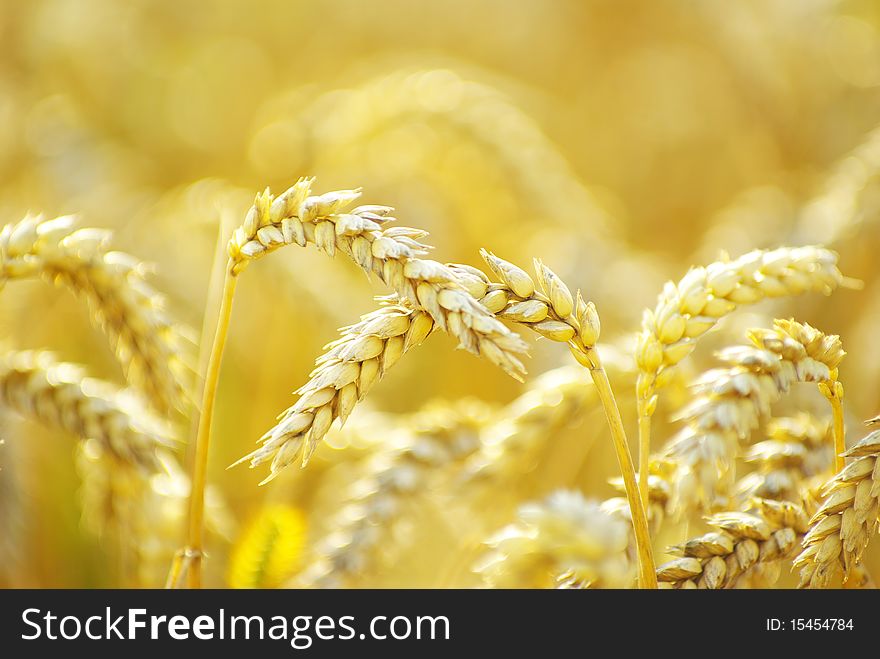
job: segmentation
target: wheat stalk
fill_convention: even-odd
[[[351,585],[381,559],[388,561],[393,554],[393,532],[400,524],[407,506],[427,494],[439,476],[453,470],[474,453],[480,445],[480,435],[489,418],[489,410],[482,404],[466,400],[453,405],[435,405],[405,420],[398,432],[397,445],[377,455],[364,466],[366,471],[352,485],[330,526],[332,532],[316,543],[313,561],[292,581],[294,585],[315,588],[335,588]]]
[[[632,512],[632,521],[639,557],[639,579],[644,588],[656,587],[651,545],[644,503],[639,495],[636,478],[621,416],[606,372],[596,346],[600,332],[600,321],[594,303],[585,301],[579,290],[574,297],[567,285],[539,259],[533,260],[539,291],[534,281],[524,270],[486,250],[481,250],[481,255],[494,274],[500,279],[499,283],[489,283],[486,294],[480,300],[484,306],[500,318],[519,323],[551,340],[567,344],[571,353],[580,364],[588,369],[605,413]],[[489,281],[485,274],[476,269],[457,265],[456,271],[461,280],[474,289]]]
[[[832,383],[836,380],[837,368],[845,353],[837,336],[827,336],[809,325],[783,320],[775,320],[773,329],[753,329],[747,334],[753,345],[728,348],[719,353],[720,359],[730,365],[726,368],[709,370],[695,384],[696,399],[681,413],[688,426],[671,440],[665,450],[666,455],[677,462],[674,484],[675,497],[680,510],[689,510],[696,501],[709,509],[714,505],[716,497],[725,494],[733,474],[733,464],[739,445],[770,413],[770,405],[797,382]]]
[[[636,390],[638,403],[640,472],[646,475],[650,451],[651,419],[657,406],[659,391],[672,368],[692,352],[698,339],[715,326],[719,320],[743,305],[756,303],[764,299],[796,295],[811,291],[828,294],[843,283],[844,279],[837,267],[837,254],[817,247],[807,246],[797,248],[785,247],[774,250],[754,250],[732,261],[719,261],[704,267],[691,268],[678,284],[667,282],[654,310],[645,310],[636,348],[636,360],[639,370]]]
[[[489,586],[503,588],[555,588],[561,579],[575,582],[579,585],[600,588],[619,588],[628,586],[633,578],[630,564],[625,555],[628,535],[626,522],[604,512],[596,502],[587,501],[578,491],[557,491],[540,503],[527,503],[519,509],[516,521],[492,536],[484,542],[490,551],[476,564],[475,569]]]
[[[180,527],[185,518],[190,485],[189,477],[173,454],[163,450],[158,451],[159,470],[149,472],[132,468],[104,450],[100,443],[91,439],[80,443],[77,453],[77,467],[81,478],[80,499],[84,522],[99,537],[113,536],[122,560],[122,569],[129,587],[155,587],[163,585],[169,565],[180,543]],[[216,541],[228,541],[234,525],[223,497],[215,488],[209,487],[206,492],[206,527]]]
[[[843,455],[854,459],[827,482],[824,489],[826,497],[820,509],[810,520],[810,528],[803,542],[804,549],[795,561],[795,566],[801,568],[801,587],[828,588],[839,577],[846,583],[853,568],[858,565],[871,537],[877,528],[880,511],[880,430],[874,430]]]
[[[185,382],[190,374],[180,327],[166,312],[164,299],[146,282],[147,266],[132,256],[109,248],[110,232],[92,228],[76,229],[73,215],[46,220],[40,217],[29,216],[15,224],[5,225],[0,232],[0,287],[8,280],[39,277],[65,286],[89,302],[93,317],[108,335],[129,382],[140,391],[162,412],[182,407],[186,399]]]
[[[139,469],[151,471],[158,469],[157,449],[173,445],[169,430],[164,424],[150,416],[136,397],[105,382],[85,377],[83,369],[73,364],[58,362],[48,352],[10,352],[0,362],[0,401],[19,413],[82,438],[94,439],[119,461]]]
[[[689,540],[671,550],[681,556],[658,567],[658,578],[663,588],[694,589],[718,589],[735,587],[740,579],[759,568],[766,568],[761,576],[766,579],[770,574],[767,568],[792,554],[798,546],[798,540],[808,528],[807,515],[802,506],[794,503],[756,499],[752,502],[755,509],[752,513],[740,512],[723,512],[707,518],[707,523],[717,530]]]

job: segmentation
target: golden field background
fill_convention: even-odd
[[[480,246],[522,265],[536,255],[596,303],[603,322],[603,341],[628,349],[644,308],[652,306],[666,279],[679,279],[690,265],[784,244],[824,244],[840,253],[840,269],[865,287],[748,308],[727,319],[686,364],[689,375],[714,365],[712,349],[742,341],[743,329],[789,315],[840,336],[849,356],[841,366],[850,442],[861,437],[860,421],[880,412],[878,244],[880,237],[880,4],[872,1],[575,0],[500,2],[212,1],[8,0],[0,5],[0,216],[5,225],[32,211],[51,216],[78,212],[84,225],[114,229],[114,245],[156,265],[152,282],[168,296],[169,309],[199,337],[219,226],[240,223],[257,190],[285,190],[300,176],[315,175],[317,191],[363,186],[365,203],[391,204],[403,224],[428,230],[438,260],[478,264]],[[220,384],[210,478],[229,508],[228,540],[211,539],[208,586],[227,586],[229,555],[241,528],[269,503],[301,509],[309,542],[320,534],[334,499],[357,474],[357,452],[381,451],[387,430],[378,423],[362,449],[320,448],[306,471],[292,469],[260,489],[263,472],[224,468],[249,451],[307,377],[316,356],[340,328],[376,306],[371,296],[386,293],[350,264],[311,251],[289,249],[250,268],[240,285]],[[113,543],[98,537],[84,518],[73,441],[4,413],[0,457],[0,584],[33,587],[110,587],[130,583],[115,566]],[[407,357],[379,384],[358,413],[412,414],[434,399],[473,397],[499,407],[526,388],[438,335]],[[36,281],[5,286],[0,329],[9,349],[48,348],[66,360],[87,364],[90,374],[121,383],[121,370],[83,305],[66,292]],[[479,585],[465,569],[451,584],[436,581],[471,513],[449,488],[433,491],[409,513],[410,523],[392,539],[395,560],[369,571],[358,586]],[[602,499],[614,493],[605,480],[618,472],[600,410],[591,410],[553,438],[525,487],[497,492],[499,501],[526,500],[565,486]],[[533,342],[528,372],[536,376],[571,359],[558,345]],[[655,418],[655,447],[674,433],[675,396],[669,396]],[[632,440],[635,432],[633,394],[615,383]],[[822,398],[799,396],[798,404],[824,414]],[[880,552],[874,544],[866,565],[880,576]]]

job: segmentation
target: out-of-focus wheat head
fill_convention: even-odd
[[[602,335],[601,355],[629,438],[640,434],[643,495],[661,585],[686,588],[869,587],[880,577],[880,543],[876,543],[876,438],[859,439],[858,420],[876,413],[880,362],[874,359],[880,304],[876,250],[880,229],[880,9],[872,2],[522,2],[362,3],[340,0],[236,3],[214,0],[34,2],[5,5],[0,20],[0,330],[3,341],[0,398],[0,586],[160,586],[184,532],[193,451],[183,430],[200,386],[190,330],[216,318],[215,257],[241,274],[219,383],[208,473],[205,586],[280,587],[580,587],[633,586],[636,560],[630,508],[586,351]],[[750,334],[750,345],[737,348],[747,327],[772,328],[774,318],[791,318],[839,338],[850,356],[811,353],[811,338],[779,327]],[[244,456],[259,469],[224,469]],[[587,368],[573,362],[559,343],[570,344]]]

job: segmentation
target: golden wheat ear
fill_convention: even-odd
[[[262,437],[262,446],[232,465],[249,462],[252,467],[271,461],[269,475],[262,483],[273,480],[280,471],[301,456],[301,463],[305,465],[336,419],[343,425],[356,405],[402,356],[407,351],[423,342],[436,328],[430,314],[399,303],[396,296],[380,299],[380,308],[361,317],[360,322],[341,329],[341,337],[325,346],[325,352],[318,358],[310,380],[295,392],[301,397],[294,405],[280,415],[278,423]]]
[[[85,377],[84,369],[76,365],[57,361],[48,352],[10,352],[0,362],[0,401],[17,412],[52,427],[82,438],[95,440],[119,461],[142,471],[153,472],[161,468],[158,458],[158,449],[175,446],[169,426],[150,414],[139,399],[128,391],[120,390],[105,382]]]
[[[800,588],[830,588],[840,578],[845,584],[858,564],[872,536],[877,530],[880,513],[880,430],[874,430],[846,452],[843,457],[853,459],[829,480],[824,487],[825,499],[820,509],[810,520],[810,528],[803,542],[803,550],[795,561],[795,566],[801,568]]]
[[[75,216],[64,216],[49,220],[30,215],[17,223],[5,225],[0,232],[0,286],[11,280],[39,278],[64,286],[89,303],[93,320],[108,336],[129,383],[144,394],[149,402],[161,412],[184,409],[187,402],[187,389],[192,373],[187,355],[191,346],[183,337],[188,332],[169,316],[164,298],[147,283],[148,267],[134,256],[110,249],[110,231],[91,228],[78,228]]]
[[[732,511],[711,515],[706,521],[713,531],[691,539],[671,549],[679,557],[658,567],[658,577],[662,588],[685,589],[719,589],[735,587],[742,579],[760,579],[763,588],[770,586],[779,576],[779,562],[793,555],[808,527],[808,517],[802,506],[789,502],[756,499],[751,502],[751,510],[747,512]]]

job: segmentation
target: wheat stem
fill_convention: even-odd
[[[832,432],[834,449],[834,468],[835,472],[840,472],[845,466],[845,459],[843,455],[846,450],[844,421],[842,405],[842,401],[844,392],[842,384],[838,381],[832,380],[827,382],[823,382],[819,384],[820,391],[827,399],[832,406],[833,418]]]
[[[195,456],[190,497],[187,545],[183,555],[188,587],[193,588],[201,588],[201,574],[204,527],[204,499],[207,480],[207,470],[211,430],[218,380],[231,317],[232,306],[237,280],[230,263],[226,273],[219,312],[207,370],[205,375],[201,409],[195,443]]]
[[[632,520],[638,560],[639,582],[641,588],[657,589],[657,582],[653,554],[644,501],[640,495],[622,420],[607,374],[601,362],[598,351],[594,347],[586,351],[591,363],[590,372],[605,413],[611,432],[613,442],[624,483],[626,493],[632,512]]]

